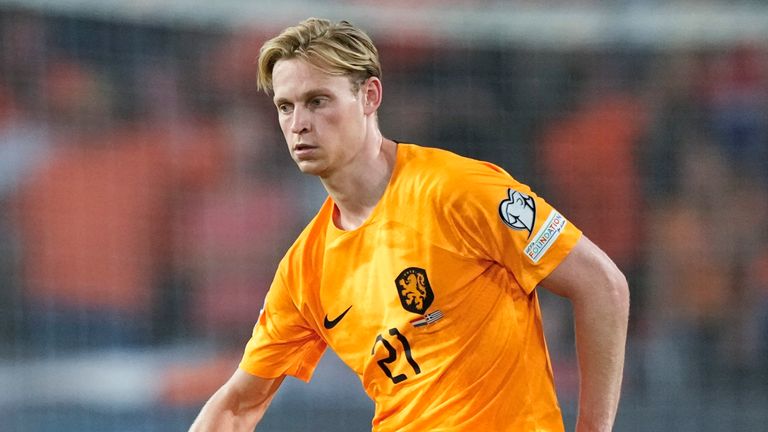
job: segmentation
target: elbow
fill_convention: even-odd
[[[612,263],[606,270],[605,279],[605,290],[607,301],[613,311],[624,321],[628,320],[630,304],[630,291],[628,282],[626,276]]]

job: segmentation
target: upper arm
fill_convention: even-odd
[[[564,259],[541,283],[542,287],[572,301],[576,301],[604,294],[624,302],[628,301],[628,291],[626,279],[622,273],[609,257],[597,246],[586,237],[582,236],[570,252]]]
[[[497,167],[485,164],[472,163],[454,171],[462,173],[461,177],[454,176],[444,181],[435,210],[439,218],[439,228],[451,247],[457,247],[460,254],[498,263],[514,275],[516,281],[526,294],[532,292],[536,286],[560,264],[581,236],[581,231],[528,186],[519,182]]]
[[[312,318],[307,311],[311,309],[306,300],[294,300],[298,298],[308,299],[312,294],[305,294],[313,288],[305,282],[309,277],[304,274],[309,273],[314,266],[298,258],[287,257],[281,263],[266,297],[264,306],[254,327],[251,337],[246,345],[240,365],[240,369],[252,375],[273,378],[288,374],[304,381],[309,381],[326,348],[326,343],[319,333],[317,324],[308,320]],[[288,271],[289,261],[302,263],[293,267],[298,270],[292,272]]]

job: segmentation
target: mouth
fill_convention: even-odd
[[[293,147],[293,155],[297,160],[301,159],[302,160],[306,159],[311,158],[316,151],[318,147],[313,145],[305,144],[295,144]]]
[[[301,151],[310,150],[315,148],[317,147],[312,145],[306,144],[297,144],[293,146],[293,150],[296,151]]]

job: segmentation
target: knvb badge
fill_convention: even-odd
[[[409,267],[402,271],[395,280],[395,285],[402,307],[407,311],[418,314],[424,314],[434,300],[434,294],[425,270],[417,267]]]

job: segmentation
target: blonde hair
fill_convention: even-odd
[[[370,38],[365,32],[346,21],[341,21],[335,24],[328,20],[315,18],[309,18],[294,26],[286,28],[277,36],[265,42],[261,48],[258,63],[257,88],[268,92],[273,90],[272,74],[274,66],[279,60],[297,58],[303,59],[328,74],[342,76],[349,76],[353,86],[353,91],[357,91],[362,83],[371,76],[381,78],[381,67],[377,49]]]

